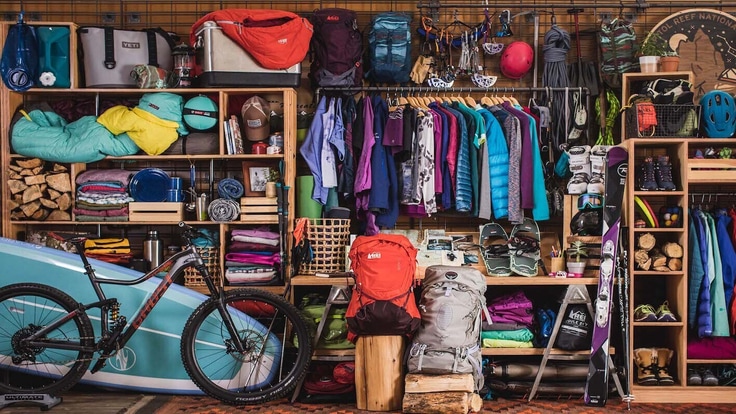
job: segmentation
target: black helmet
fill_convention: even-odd
[[[602,209],[588,209],[579,211],[572,219],[570,225],[571,232],[573,235],[586,236],[600,236],[602,233]]]

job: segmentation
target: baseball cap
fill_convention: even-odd
[[[245,135],[249,141],[258,141],[267,139],[270,131],[269,124],[269,118],[270,108],[268,102],[264,99],[258,96],[253,96],[246,101],[242,106],[241,113],[244,125]]]

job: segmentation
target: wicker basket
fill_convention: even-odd
[[[203,247],[198,249],[208,271],[213,278],[215,285],[220,285],[220,265],[218,248],[212,247]],[[206,286],[202,275],[194,267],[190,267],[184,270],[185,286],[190,287],[201,287]]]
[[[309,239],[313,253],[313,257],[311,263],[302,263],[299,272],[301,274],[332,273],[345,271],[345,257],[346,247],[349,243],[350,229],[350,219],[335,219],[319,218],[317,219],[310,219],[306,237]]]

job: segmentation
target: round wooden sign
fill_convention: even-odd
[[[677,51],[680,57],[679,71],[693,71],[695,79],[694,91],[696,96],[700,96],[713,89],[718,89],[734,93],[736,89],[736,17],[724,12],[712,9],[688,9],[673,14],[660,21],[650,32],[657,33],[668,42],[671,49]]]

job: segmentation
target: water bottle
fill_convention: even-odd
[[[148,232],[148,235],[144,241],[143,250],[144,258],[148,261],[150,265],[150,270],[158,266],[162,263],[163,259],[163,244],[158,235],[158,231],[152,230]]]

